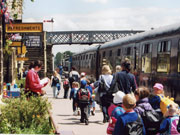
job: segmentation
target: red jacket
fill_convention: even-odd
[[[25,89],[28,90],[38,93],[36,92],[40,92],[42,95],[42,88],[47,84],[42,85],[41,83],[40,85],[40,79],[38,74],[36,74],[38,73],[33,70],[35,69],[32,69],[28,71],[26,78]]]

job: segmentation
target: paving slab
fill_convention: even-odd
[[[52,106],[52,108],[51,113],[54,120],[54,122],[58,127],[61,134],[62,135],[106,135],[106,131],[108,124],[109,123],[105,123],[105,125],[102,121],[103,119],[103,115],[101,111],[100,110],[99,105],[96,105],[96,111],[95,116],[90,115],[89,120],[89,125],[85,125],[84,123],[80,123],[80,116],[75,116],[73,115],[72,106],[72,100],[67,99],[63,99],[64,90],[62,88],[59,95],[57,99],[53,98],[53,91],[49,84],[44,88],[45,89],[47,94],[44,96],[48,97],[49,102],[51,102]],[[70,90],[69,91],[70,93]]]

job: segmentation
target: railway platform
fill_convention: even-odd
[[[57,99],[53,98],[53,91],[49,84],[43,89],[46,90],[46,98],[47,96],[50,103],[51,101],[52,106],[51,115],[55,125],[56,125],[57,128],[60,135],[105,135],[108,124],[109,123],[105,123],[105,124],[102,122],[103,118],[102,112],[100,110],[99,105],[96,105],[96,112],[95,116],[90,115],[89,120],[89,125],[85,125],[84,123],[80,123],[80,116],[73,116],[72,105],[72,100],[67,99],[63,99],[63,89],[62,87],[59,95]],[[70,93],[70,90],[69,91]]]

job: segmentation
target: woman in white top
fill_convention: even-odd
[[[99,82],[99,87],[98,91],[100,96],[100,100],[102,108],[103,116],[104,120],[103,118],[103,123],[108,122],[109,118],[108,113],[108,109],[111,103],[111,95],[108,94],[109,89],[112,81],[113,77],[111,74],[111,70],[109,66],[108,65],[104,65],[102,68],[102,75],[100,75],[99,80],[100,84]]]
[[[57,98],[58,94],[60,89],[61,79],[60,75],[56,72],[58,71],[54,71],[53,76],[51,78],[51,86],[53,89],[53,97],[56,98]]]

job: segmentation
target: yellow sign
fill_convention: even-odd
[[[13,43],[9,46],[12,47],[21,47],[21,42],[17,42],[16,41],[12,42]]]
[[[13,25],[7,24],[6,25],[6,32],[9,33],[30,33],[39,32],[43,32],[43,23],[17,23],[15,24],[11,24]]]
[[[21,46],[23,47],[17,47],[17,53],[20,54],[26,54],[27,50],[26,51],[26,46]]]
[[[19,57],[15,59],[18,61],[26,61],[30,59],[26,57],[25,57]]]

